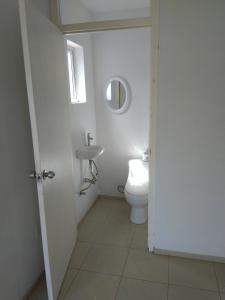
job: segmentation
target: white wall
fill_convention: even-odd
[[[29,0],[29,4],[30,3],[43,14],[48,17],[49,17],[50,5],[48,0]]]
[[[157,122],[156,169],[156,248],[199,254],[225,257],[225,101],[225,40],[224,36],[225,20],[225,2],[220,0],[212,1],[161,0],[160,15],[160,41],[159,92]]]
[[[86,3],[83,4],[81,0],[60,0],[61,15],[61,19],[63,24],[69,24],[86,22],[93,21],[115,20],[137,18],[142,18],[150,16],[150,6],[143,7],[143,2],[138,9],[135,4],[135,9],[132,5],[126,5],[126,3],[121,3],[116,5],[111,3],[111,4],[104,3],[104,0],[101,4],[99,3],[94,3],[94,6],[89,4],[86,8]]]
[[[0,17],[1,21],[0,34],[1,41],[0,54],[0,100],[0,163],[1,167],[0,178],[0,189],[1,193],[0,204],[0,299],[11,300],[23,299],[43,270],[43,264],[38,209],[38,204],[35,181],[31,181],[28,177],[29,172],[34,169],[33,153],[27,99],[20,31],[17,0],[2,0],[0,3]]]
[[[150,8],[146,7],[146,8],[133,9],[121,10],[116,11],[104,12],[92,14],[92,20],[95,21],[115,20],[126,19],[139,18],[143,18],[151,16],[150,15]]]
[[[84,6],[79,0],[73,1],[75,0],[60,0],[61,16],[61,17],[62,24],[69,24],[78,23],[87,22],[91,20],[91,14]]]
[[[132,158],[140,157],[142,152],[147,148],[148,144],[149,95],[150,69],[150,29],[134,29],[126,30],[94,33],[94,53],[95,73],[96,97],[97,143],[105,147],[105,152],[98,160],[100,175],[99,182],[100,194],[116,196],[122,195],[117,192],[117,185],[126,183],[128,172],[128,160]],[[104,102],[104,87],[108,79],[113,76],[120,76],[126,79],[129,83],[132,94],[132,98],[130,108],[124,114],[120,115],[112,114]]]
[[[84,177],[90,177],[89,169],[87,162],[76,159],[75,154],[75,150],[82,146],[86,145],[86,138],[87,132],[90,132],[94,139],[91,143],[96,143],[96,129],[95,106],[95,95],[93,79],[93,66],[92,47],[91,38],[90,34],[78,34],[69,36],[67,38],[82,46],[84,50],[85,74],[86,78],[86,88],[87,102],[79,104],[71,104],[70,108],[71,112],[72,136],[74,153],[74,163],[76,194],[76,205],[77,217],[78,223],[85,214],[96,199],[97,197],[97,184],[92,186],[89,190],[86,191],[86,195],[79,196],[79,192],[81,188],[87,186],[83,182]]]

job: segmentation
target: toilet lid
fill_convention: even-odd
[[[148,163],[143,161],[139,159],[134,159],[136,160],[130,160],[129,163],[129,172],[127,182],[125,188],[126,191],[131,194],[136,195],[143,196],[148,194],[149,186],[149,180]]]

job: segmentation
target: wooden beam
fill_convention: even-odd
[[[139,18],[133,19],[105,21],[99,21],[83,23],[71,24],[65,25],[61,25],[60,28],[63,34],[69,34],[87,32],[95,32],[100,31],[115,30],[124,29],[135,28],[150,27],[151,25],[151,19],[152,18],[149,17],[145,18]]]

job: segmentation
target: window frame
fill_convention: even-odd
[[[69,84],[68,85],[70,97],[70,100],[71,104],[83,104],[87,102],[87,93],[86,84],[85,67],[84,54],[84,50],[83,46],[76,43],[68,39],[67,41],[66,52],[67,59],[68,73]],[[68,61],[72,62],[72,69],[70,66]],[[71,79],[70,74],[71,72],[72,77]],[[72,56],[72,59],[68,58]],[[72,84],[72,89],[71,87]]]
[[[77,71],[76,52],[76,48],[72,46],[67,44],[67,60],[68,65],[69,81],[69,86],[71,103],[81,103],[78,98],[78,92],[77,75]],[[68,56],[70,56],[71,60],[71,66],[70,68],[69,62],[69,58]],[[71,75],[70,73],[71,71]]]

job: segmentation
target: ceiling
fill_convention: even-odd
[[[116,11],[130,10],[147,8],[150,7],[150,0],[80,0],[81,3],[92,13],[106,13]]]

